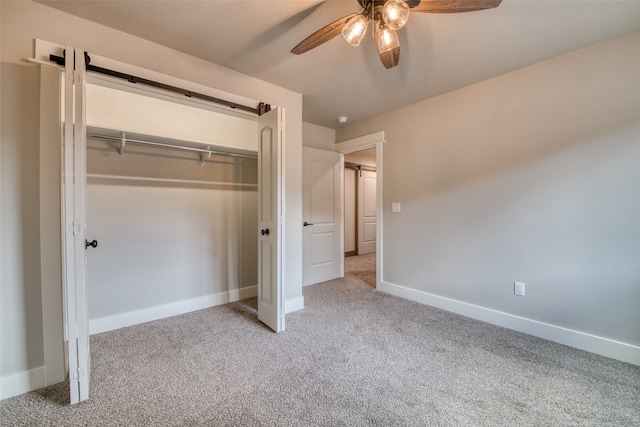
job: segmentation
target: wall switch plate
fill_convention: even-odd
[[[520,296],[525,296],[525,283],[516,281],[515,283],[514,281],[514,294]]]
[[[391,210],[393,213],[397,213],[401,212],[401,204],[398,202],[392,202],[392,205]]]

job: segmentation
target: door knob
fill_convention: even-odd
[[[303,224],[303,226],[310,226],[314,225],[313,223],[309,223],[305,221]]]
[[[266,229],[261,230],[261,233],[264,237],[264,235],[268,236],[269,234],[269,230],[268,228]]]
[[[90,245],[90,247],[95,248],[99,245],[98,244],[97,240],[94,240],[90,242],[85,239],[85,249],[87,249]]]

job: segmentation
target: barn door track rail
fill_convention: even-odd
[[[174,86],[139,77],[113,70],[100,67],[90,64],[91,58],[85,51],[85,58],[86,70],[97,73],[125,80],[131,83],[137,84],[141,84],[180,94],[190,98],[195,98],[218,104],[223,105],[235,110],[240,110],[252,113],[259,116],[271,110],[271,105],[260,102],[257,107],[253,107],[240,104],[214,97],[204,94],[184,89]],[[51,54],[49,60],[61,66],[65,66],[65,57]],[[67,52],[63,52],[63,56]]]

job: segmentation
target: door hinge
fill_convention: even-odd
[[[74,221],[72,224],[71,228],[71,232],[72,232],[74,236],[76,236],[80,234],[82,229],[81,228],[81,224],[77,222]]]
[[[86,373],[85,369],[81,368],[78,368],[77,370],[70,372],[71,380],[79,382],[80,381],[85,378],[86,378]]]

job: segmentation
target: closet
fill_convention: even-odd
[[[258,203],[257,149],[258,127],[257,116],[240,112],[224,112],[215,106],[105,79],[94,79],[86,87],[87,150],[86,229],[87,241],[97,241],[97,247],[87,247],[87,279],[90,332],[95,333],[208,307],[256,295],[258,257],[256,231]]]

